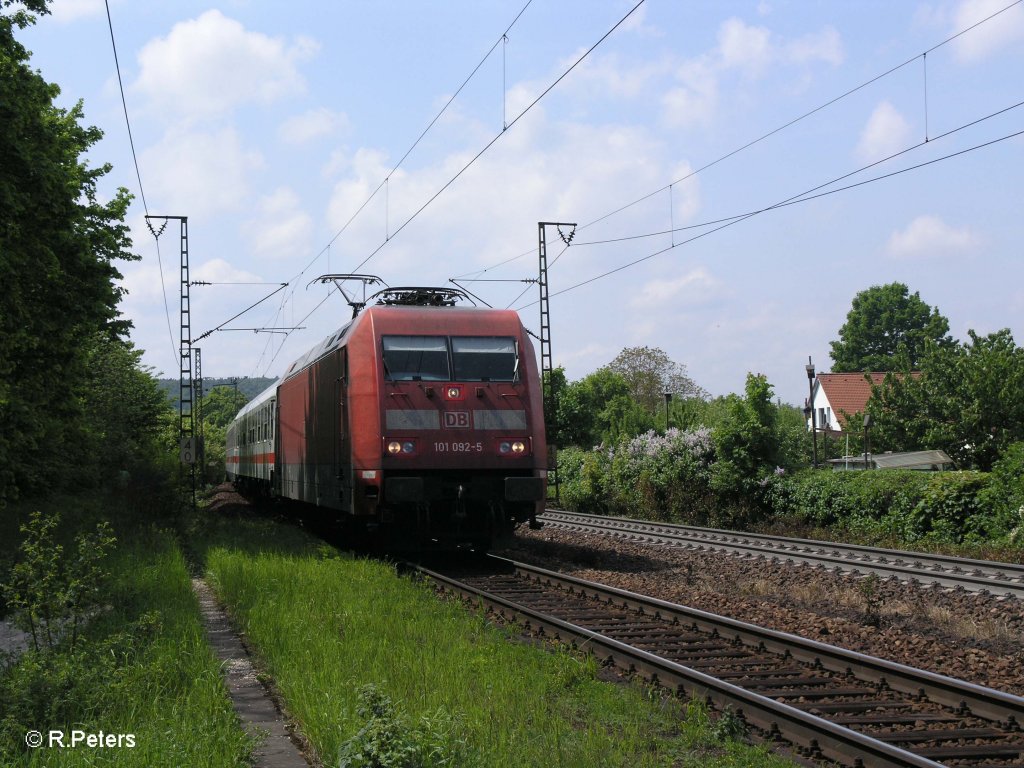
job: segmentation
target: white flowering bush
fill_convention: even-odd
[[[563,481],[563,500],[571,509],[608,514],[688,522],[706,522],[713,516],[715,501],[710,485],[710,468],[714,460],[714,445],[711,430],[705,427],[685,431],[673,428],[661,435],[651,431],[622,441],[614,446],[601,445],[588,452],[570,448],[561,452],[559,465]]]
[[[769,501],[773,488],[786,476],[786,468],[799,464],[798,452],[783,439],[789,426],[778,423],[778,409],[772,402],[772,387],[763,376],[750,374],[747,381],[745,396],[731,395],[720,400],[714,429],[701,425],[685,430],[671,428],[661,435],[652,430],[586,451],[578,450],[563,451],[560,466],[565,502],[570,508],[585,511],[695,524],[744,525],[763,519],[770,511]]]

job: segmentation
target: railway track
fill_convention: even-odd
[[[986,768],[1024,766],[1024,698],[741,622],[492,556],[479,569],[440,572],[416,566],[417,570],[441,588],[482,603],[497,614],[523,622],[534,632],[590,650],[603,660],[641,674],[684,695],[706,698],[740,718],[755,738],[782,743],[799,761],[812,765],[824,760],[847,766],[973,766]]]
[[[766,557],[777,561],[803,564],[866,574],[874,573],[883,578],[894,577],[898,579],[953,588],[960,587],[968,591],[986,591],[995,595],[1009,595],[1024,600],[1024,565],[958,558],[947,556],[792,538],[576,513],[559,510],[546,510],[544,517],[545,525],[568,530],[597,533],[630,540],[701,550],[723,551],[741,555]]]

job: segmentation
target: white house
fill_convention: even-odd
[[[811,406],[814,410],[814,425],[820,430],[839,432],[846,430],[860,432],[861,424],[846,425],[846,417],[863,412],[870,397],[872,384],[877,385],[881,384],[885,376],[885,372],[875,372],[867,373],[856,372],[854,373],[826,373],[818,374],[814,381]],[[812,418],[807,418],[807,429],[812,429]]]

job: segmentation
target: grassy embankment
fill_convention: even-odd
[[[428,587],[398,575],[388,564],[344,555],[297,530],[265,520],[210,515],[193,540],[213,584],[260,655],[262,668],[271,676],[288,709],[326,765],[422,766],[583,766],[632,765],[771,766],[784,764],[760,750],[720,738],[703,705],[678,701],[640,684],[626,686],[599,681],[596,661],[561,649],[540,649],[515,641],[509,631],[496,627],[458,602],[440,601]]]
[[[117,542],[101,566],[109,573],[96,608],[90,609],[83,636],[72,645],[68,631],[51,647],[44,641],[40,650],[28,650],[16,661],[0,658],[0,766],[117,766],[147,768],[246,766],[250,747],[237,722],[219,674],[219,665],[206,643],[186,563],[171,531],[146,520],[167,519],[153,498],[131,502],[124,499],[64,498],[38,504],[7,507],[3,512],[2,583],[10,584],[10,568],[19,535],[17,526],[38,509],[45,517],[60,514],[63,520],[53,539],[65,549],[60,560],[65,566],[78,555],[74,539],[78,531],[95,530],[96,520],[109,520]],[[28,748],[24,742],[31,729],[48,735],[50,730],[61,730],[69,743],[75,730],[88,734],[133,734],[134,748],[123,738],[120,747]],[[60,584],[59,579],[47,583],[50,588]]]

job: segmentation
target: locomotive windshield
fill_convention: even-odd
[[[384,336],[383,341],[383,355],[386,377],[391,380],[402,381],[450,381],[448,350],[445,337],[412,336]]]
[[[451,341],[454,375],[455,381],[512,381],[516,378],[517,368],[517,353],[515,339],[508,337],[452,337]]]
[[[383,336],[383,359],[386,378],[393,381],[515,381],[518,376],[518,357],[516,340],[512,337],[459,337],[419,336]]]

